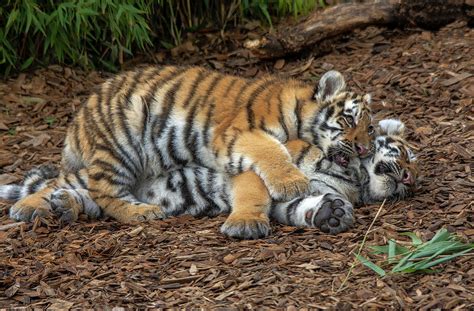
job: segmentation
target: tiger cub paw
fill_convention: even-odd
[[[51,210],[62,223],[70,223],[75,222],[78,218],[81,208],[77,205],[81,203],[79,203],[70,192],[66,189],[59,189],[52,193],[50,198]]]
[[[308,226],[318,228],[325,233],[336,234],[346,231],[353,226],[354,221],[352,204],[347,201],[338,195],[332,194],[325,194],[318,205],[305,211],[305,220]]]
[[[124,220],[124,222],[136,222],[134,221],[143,222],[153,220],[165,219],[166,217],[165,213],[163,212],[162,208],[156,205],[152,205],[140,203],[136,205],[131,205],[128,209],[128,214]]]
[[[230,237],[242,239],[257,239],[265,237],[269,235],[271,231],[270,222],[268,216],[264,213],[247,214],[237,213],[231,213],[228,217],[224,223],[221,228],[221,233],[222,233]]]
[[[31,222],[37,217],[42,218],[46,218],[51,216],[49,209],[43,206],[38,206],[34,204],[28,204],[32,202],[23,202],[23,200],[20,200],[10,208],[10,213],[9,211],[10,218],[15,219],[13,220],[20,221]]]
[[[286,174],[282,174],[272,179],[267,185],[270,195],[274,200],[278,200],[287,201],[299,197],[303,196],[309,193],[309,187],[310,183],[309,180],[303,173],[296,169]]]

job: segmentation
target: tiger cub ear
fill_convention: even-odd
[[[405,127],[404,123],[399,120],[395,119],[385,119],[378,122],[378,131],[379,135],[390,135],[399,136],[403,137],[405,132]]]
[[[345,89],[346,84],[344,79],[341,73],[337,71],[332,70],[325,73],[321,78],[318,86],[317,91],[314,96],[314,97],[318,102],[322,102],[330,100],[336,95]]]
[[[372,101],[371,95],[370,94],[366,94],[363,96],[363,100],[366,104],[370,105]]]

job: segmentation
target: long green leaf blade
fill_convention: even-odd
[[[405,236],[407,236],[411,238],[412,242],[413,245],[418,246],[416,245],[421,245],[423,243],[421,239],[413,232],[405,232],[400,234],[400,235]]]
[[[360,255],[357,254],[355,255],[358,260],[367,267],[369,268],[378,274],[379,276],[384,277],[386,274],[385,270],[380,267],[372,262],[366,258]]]

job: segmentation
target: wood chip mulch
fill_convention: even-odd
[[[356,210],[357,226],[345,234],[329,236],[317,230],[303,229],[274,225],[274,233],[266,239],[254,241],[239,241],[225,238],[217,231],[225,218],[201,219],[182,217],[142,224],[122,225],[111,220],[92,222],[84,219],[72,225],[61,228],[55,222],[15,223],[8,219],[8,203],[0,204],[0,307],[76,308],[133,307],[178,307],[299,308],[348,310],[352,309],[474,309],[474,259],[472,253],[442,265],[439,272],[433,274],[393,275],[382,279],[363,266],[357,265],[346,285],[339,289],[354,259],[354,255],[379,206],[367,206]],[[335,69],[343,73],[351,89],[372,93],[377,118],[400,117],[407,125],[409,138],[416,150],[422,175],[421,190],[414,198],[401,202],[386,204],[367,239],[366,245],[383,245],[390,238],[405,240],[397,234],[406,231],[416,231],[423,239],[430,239],[439,228],[445,226],[466,241],[474,241],[474,180],[472,175],[474,146],[474,30],[459,21],[436,32],[426,32],[416,29],[394,30],[369,28],[335,42],[330,54],[317,58],[309,52],[302,56],[259,64],[243,50],[228,54],[225,47],[215,53],[200,46],[188,46],[175,50],[168,62],[197,63],[246,76],[272,72],[315,81],[325,71]],[[110,74],[52,66],[21,75],[0,85],[0,184],[19,181],[27,169],[42,163],[59,163],[62,143],[68,122],[90,90]],[[240,43],[249,32],[236,37]]]

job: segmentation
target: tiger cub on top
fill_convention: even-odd
[[[232,235],[266,236],[270,230],[268,213],[270,200],[291,199],[309,192],[309,180],[293,163],[285,143],[299,139],[318,147],[324,152],[343,162],[354,154],[367,152],[371,139],[369,97],[344,91],[345,83],[341,73],[332,70],[322,76],[318,89],[299,81],[270,76],[253,80],[227,75],[197,67],[167,67],[150,67],[122,73],[108,80],[91,95],[69,127],[62,156],[61,175],[77,174],[84,169],[88,177],[88,186],[92,199],[103,209],[104,213],[122,222],[161,218],[165,216],[163,206],[143,202],[134,193],[145,181],[184,167],[201,166],[232,176],[235,198],[231,212],[223,227],[224,234]],[[50,204],[41,198],[48,197],[56,189],[49,187],[18,202],[11,208],[18,220],[29,220],[34,213],[46,212]],[[264,189],[257,196],[245,195],[254,189]]]
[[[384,120],[379,123],[372,153],[363,159],[353,158],[344,166],[335,163],[329,157],[321,157],[317,163],[318,168],[315,172],[309,164],[315,159],[303,151],[291,156],[300,158],[298,167],[302,169],[310,180],[311,194],[285,202],[272,202],[271,214],[278,222],[295,226],[318,227],[324,232],[335,234],[347,230],[353,223],[353,205],[364,203],[372,203],[388,199],[402,199],[413,193],[417,172],[415,158],[403,137],[404,124],[397,120]],[[136,197],[145,202],[162,206],[167,216],[175,216],[186,214],[197,216],[213,216],[231,211],[231,201],[233,197],[231,181],[228,175],[203,167],[187,167],[169,172],[164,176],[144,182],[141,187],[135,190]],[[77,179],[75,175],[62,180],[63,188],[58,188],[50,197],[51,209],[63,222],[75,221],[81,212],[92,218],[98,218],[102,213],[101,209],[91,198],[87,190],[83,185],[87,185],[87,173]],[[55,171],[47,165],[32,170],[27,174],[23,185],[0,186],[0,197],[17,200],[48,186],[49,179],[55,177]],[[256,195],[266,189],[254,189],[248,196]],[[259,236],[248,236],[255,239]]]

